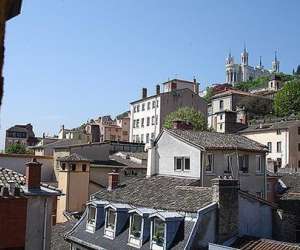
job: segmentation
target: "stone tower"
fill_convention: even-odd
[[[275,51],[274,61],[272,63],[272,71],[276,73],[279,73],[280,67],[280,62],[277,58],[277,51]]]
[[[241,54],[241,64],[247,66],[248,66],[248,53],[245,45],[244,48],[244,49],[242,53]]]

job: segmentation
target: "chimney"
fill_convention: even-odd
[[[193,81],[194,83],[194,91],[198,96],[199,94],[199,82],[198,84],[195,77]]]
[[[149,144],[148,151],[147,168],[147,172],[146,177],[149,178],[155,174],[155,170],[156,154],[156,150],[155,146],[154,141],[155,140],[151,139]]]
[[[111,191],[117,188],[119,184],[119,173],[115,172],[110,172],[112,173],[108,173],[108,191]]]
[[[142,99],[143,99],[147,98],[147,88],[142,88]]]
[[[40,189],[41,175],[41,168],[42,164],[40,163],[34,158],[31,162],[28,162],[24,165],[26,165],[26,185],[28,189],[28,190],[33,189]]]
[[[238,180],[234,179],[224,176],[226,177],[222,177],[216,178],[211,180],[213,193],[213,201],[218,203],[218,217],[217,238],[217,242],[222,243],[238,235],[239,219],[239,198],[238,196],[239,184]]]
[[[160,84],[156,85],[156,95],[159,95],[160,93],[160,85],[158,85]]]
[[[173,123],[173,129],[184,130],[193,130],[193,125],[189,122],[184,121],[180,120],[174,120]]]
[[[9,196],[9,187],[8,187],[4,185],[4,186],[1,187],[0,196],[7,197]]]

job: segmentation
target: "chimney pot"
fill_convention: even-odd
[[[41,175],[41,168],[42,164],[40,163],[34,158],[31,162],[28,162],[24,165],[26,165],[26,185],[28,189],[40,189]]]
[[[115,172],[110,172],[112,173],[108,173],[108,190],[111,191],[117,188],[119,184],[119,173]]]
[[[142,99],[148,98],[147,97],[147,88],[143,88],[142,91]]]

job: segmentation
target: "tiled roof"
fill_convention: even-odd
[[[150,178],[132,178],[111,192],[106,189],[103,189],[93,195],[96,199],[105,200],[112,202],[123,203],[138,207],[144,207],[174,211],[196,212],[201,208],[211,203],[212,199],[212,192],[211,188],[207,188],[196,186],[192,186],[199,180],[176,177],[154,176]]]
[[[167,129],[169,130],[164,130],[174,136],[187,142],[208,150],[214,150],[212,149],[221,150],[225,149],[232,150],[236,150],[257,151],[267,151],[266,146],[259,143],[243,136],[235,134],[227,134],[214,132],[198,131],[187,130],[183,130]]]
[[[245,129],[240,131],[241,134],[251,132],[261,132],[274,130],[281,129],[286,129],[293,126],[300,126],[300,120],[291,120],[289,121],[284,121],[269,123],[258,124],[247,126],[249,127]]]
[[[217,94],[212,97],[213,99],[225,96],[234,94],[239,95],[247,96],[251,96],[263,98],[263,97],[243,91],[234,89],[231,89],[224,91]]]
[[[51,244],[51,250],[69,250],[70,248],[69,242],[65,241],[64,236],[67,232],[71,230],[74,225],[75,225],[77,221],[75,220],[71,220],[73,221],[69,221],[62,223],[57,224],[53,226],[52,225]]]
[[[245,236],[240,238],[239,238],[235,241],[231,247],[238,249],[245,250],[300,250],[300,246],[299,245],[283,242],[266,239],[258,239],[253,237]]]
[[[300,173],[295,173],[293,174],[281,174],[281,176],[280,178],[287,187],[287,191],[286,192],[281,198],[283,200],[300,200]]]
[[[86,158],[76,153],[72,153],[71,155],[66,156],[57,158],[57,160],[62,161],[79,161],[79,162],[83,161],[87,162],[85,161],[91,161]]]
[[[71,232],[66,235],[67,239],[80,243],[82,245],[88,246],[89,249],[116,249],[129,250],[136,249],[126,244],[128,243],[129,231],[128,227],[119,235],[113,240],[111,240],[103,236],[104,234],[104,225],[94,233],[90,233],[86,231],[87,213],[85,213],[82,218],[77,225],[73,228]],[[190,221],[184,221],[184,227],[183,231],[184,233],[184,237],[179,239],[180,240],[175,241],[171,247],[172,250],[179,250],[184,249],[189,239],[189,237],[196,222]],[[149,240],[143,244],[143,245],[140,249],[150,249],[150,242]]]
[[[9,169],[0,167],[0,186],[5,186],[9,185],[9,183],[13,181],[16,185],[18,187],[22,189],[22,185],[23,187],[26,183],[26,176],[25,176],[22,174],[21,174]],[[57,191],[61,192],[55,187],[55,185],[48,184],[46,183],[41,183],[41,187],[52,190],[53,191]]]

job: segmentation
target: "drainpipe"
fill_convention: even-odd
[[[46,250],[46,244],[47,228],[47,211],[48,207],[47,198],[45,198],[44,205],[44,219],[43,234],[43,250]]]
[[[200,154],[201,160],[200,158],[201,166],[200,171],[201,185],[203,188],[204,184],[204,165],[205,161],[204,163],[205,158],[204,155],[204,151],[201,151],[200,149]]]

